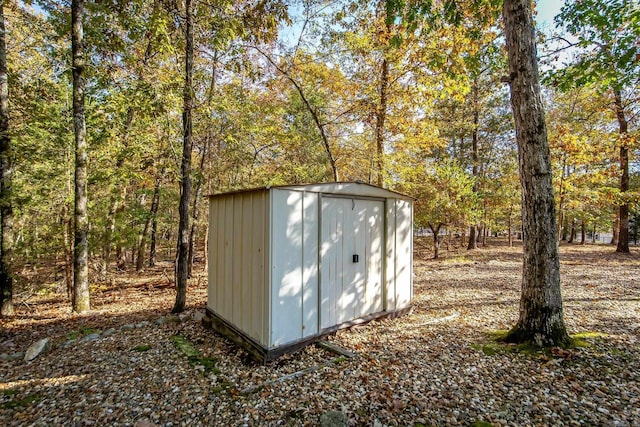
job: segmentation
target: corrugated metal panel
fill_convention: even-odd
[[[325,196],[322,199],[321,237],[322,241],[321,262],[321,328],[324,329],[383,310],[382,279],[383,223],[383,201],[331,197]]]
[[[272,190],[271,203],[272,221],[271,288],[271,345],[276,346],[298,340],[309,334],[304,325],[309,320],[315,316],[312,304],[314,297],[313,287],[317,287],[316,271],[317,254],[314,250],[314,240],[317,241],[317,234],[313,234],[313,228],[305,230],[305,224],[308,228],[313,217],[309,218],[307,211],[313,211],[312,200],[305,201],[306,194],[298,191]],[[304,293],[309,300],[307,306],[303,305]]]
[[[266,333],[268,322],[266,318],[266,292],[267,284],[265,272],[266,240],[266,192],[254,192],[229,195],[210,199],[209,232],[209,266],[208,307],[220,316],[259,342],[266,345]]]
[[[318,194],[305,192],[303,195],[303,298],[302,309],[303,317],[302,334],[303,338],[319,333],[318,308],[319,278],[318,262],[319,239],[319,198]]]
[[[412,211],[412,204],[406,201],[396,200],[396,247],[395,260],[396,266],[395,270],[396,308],[402,308],[406,307],[410,304],[412,296],[412,262],[413,246]]]
[[[396,249],[396,205],[395,200],[386,200],[385,241],[385,284],[384,288],[385,296],[385,311],[392,311],[396,309]]]

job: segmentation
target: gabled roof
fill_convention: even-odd
[[[334,194],[348,196],[354,196],[398,199],[407,200],[416,200],[412,197],[401,193],[386,189],[362,182],[330,182],[325,183],[301,184],[270,186],[239,190],[223,193],[219,193],[208,195],[208,197],[214,197],[248,192],[267,191],[273,189],[280,189],[320,193],[327,194]]]

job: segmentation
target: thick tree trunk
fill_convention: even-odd
[[[628,124],[626,119],[620,90],[614,90],[614,95],[616,114],[619,126],[620,142],[620,191],[623,201],[619,208],[618,218],[619,222],[618,239],[616,252],[626,253],[630,253],[629,244],[629,204],[624,198],[629,188],[629,168],[628,129]]]
[[[469,239],[467,247],[467,250],[470,250],[477,249],[477,234],[478,226],[476,225],[471,225],[469,228]]]
[[[564,322],[561,293],[556,218],[552,181],[550,156],[542,101],[540,91],[534,28],[530,0],[504,0],[503,16],[508,57],[511,99],[517,139],[523,210],[523,240],[524,254],[519,319],[517,323],[509,332],[506,339],[511,342],[531,342],[541,346],[565,346],[569,341]]]
[[[192,80],[193,62],[193,25],[192,4],[191,0],[185,0],[186,19],[185,38],[186,43],[185,52],[185,77],[183,123],[183,149],[181,167],[181,177],[179,211],[179,223],[176,260],[176,300],[172,312],[177,313],[184,311],[186,300],[186,296],[188,273],[189,216],[189,210],[191,191],[191,168],[192,146],[192,128],[193,90]]]
[[[90,303],[88,277],[88,228],[87,205],[87,150],[84,103],[85,81],[84,75],[85,57],[83,42],[83,26],[84,0],[72,0],[71,12],[72,16],[72,49],[73,101],[74,130],[75,138],[75,157],[76,161],[75,172],[75,211],[74,234],[74,289],[72,305],[74,312],[84,312],[90,310]]]
[[[8,88],[6,41],[4,6],[4,1],[0,1],[0,214],[1,218],[0,227],[0,316],[11,316],[15,314],[13,302],[13,279],[12,264],[13,242],[13,215],[12,192],[13,157],[11,141],[9,133]]]

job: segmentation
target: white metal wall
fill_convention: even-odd
[[[268,339],[268,311],[267,270],[266,270],[268,242],[268,191],[256,191],[218,196],[210,198],[209,218],[208,289],[208,308],[265,346]]]
[[[273,348],[317,334],[322,330],[370,314],[404,308],[410,304],[412,293],[412,202],[388,197],[385,202],[381,199],[336,196],[306,190],[301,188],[274,188],[210,197],[209,224],[209,267],[208,308],[266,347]],[[359,255],[359,262],[353,262],[353,254]]]
[[[386,310],[391,311],[409,306],[413,293],[412,255],[413,251],[413,216],[412,203],[406,200],[394,199],[388,199],[386,209],[386,264],[385,277],[386,287],[385,291]]]
[[[273,189],[271,203],[272,231],[271,254],[271,329],[270,346],[274,347],[301,339],[318,333],[318,193]]]
[[[382,270],[384,202],[373,200],[329,197],[325,195],[322,199],[321,224],[321,279],[320,292],[321,298],[320,313],[321,330],[383,310],[382,283]],[[358,261],[354,262],[354,255],[358,255]]]

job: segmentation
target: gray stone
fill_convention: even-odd
[[[146,321],[142,321],[137,324],[136,325],[137,328],[141,328],[149,326],[151,324],[150,322],[145,320]]]
[[[62,348],[66,348],[72,345],[77,342],[77,339],[70,339],[68,340],[59,346]]]
[[[321,415],[320,420],[320,427],[347,427],[348,423],[347,415],[340,411],[329,411]]]
[[[131,324],[125,324],[120,327],[120,330],[131,330],[135,328],[135,325]]]
[[[23,352],[19,352],[15,353],[9,353],[11,354],[6,353],[0,354],[0,360],[8,361],[12,361],[21,359],[23,358],[25,353]]]
[[[88,335],[87,335],[80,339],[79,342],[89,342],[94,341],[100,338],[100,334],[98,333],[93,333]]]
[[[167,321],[166,317],[161,317],[157,319],[153,322],[157,325],[162,325],[167,322]]]
[[[44,338],[33,343],[26,351],[24,357],[24,361],[27,362],[31,361],[37,357],[41,354],[51,349],[51,342],[49,338]]]
[[[157,425],[150,420],[146,418],[145,418],[138,420],[134,425],[134,427],[154,427]]]
[[[101,333],[104,336],[109,336],[115,334],[117,332],[115,328],[110,328]]]
[[[195,311],[193,315],[194,322],[195,321],[200,323],[205,316],[204,312],[200,311]]]

